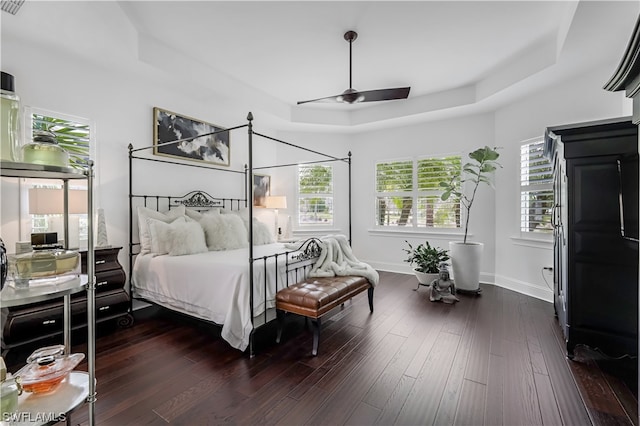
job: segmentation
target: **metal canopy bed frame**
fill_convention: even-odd
[[[247,267],[249,271],[255,271],[254,266],[255,262],[262,262],[264,270],[262,283],[256,282],[253,272],[248,274],[249,282],[249,301],[252,331],[250,332],[248,350],[251,357],[255,353],[254,334],[257,329],[276,319],[273,313],[270,319],[267,314],[267,303],[274,300],[267,300],[267,267],[275,267],[275,290],[278,291],[278,262],[285,261],[285,287],[297,282],[299,273],[304,277],[320,254],[320,241],[314,237],[303,242],[298,250],[287,250],[266,256],[254,257],[254,209],[253,202],[254,196],[253,173],[258,170],[312,164],[334,162],[345,163],[348,167],[348,240],[351,245],[352,237],[351,151],[342,159],[253,131],[253,114],[249,112],[246,119],[248,123],[200,135],[134,149],[132,144],[128,144],[129,158],[128,162],[129,172],[129,252],[128,278],[130,298],[130,313],[133,312],[134,287],[133,282],[134,260],[140,252],[140,242],[134,240],[134,200],[139,201],[140,205],[160,211],[164,208],[168,210],[181,205],[200,211],[218,207],[239,210],[243,207],[247,208],[249,219],[247,225],[249,242]],[[244,175],[244,194],[242,198],[221,198],[213,197],[201,190],[193,191],[181,196],[138,194],[134,192],[133,166],[134,160],[208,169],[218,172],[231,173],[239,173]],[[242,170],[192,164],[164,159],[140,156],[136,154],[157,147],[189,141],[201,137],[237,130],[247,127],[248,139],[248,160]],[[254,136],[320,156],[322,160],[254,167]],[[264,287],[264,314],[254,315],[254,291],[261,283]]]

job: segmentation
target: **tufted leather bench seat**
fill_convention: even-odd
[[[356,295],[367,289],[370,311],[373,312],[373,287],[366,278],[359,276],[337,276],[335,277],[314,277],[288,287],[277,292],[276,297],[276,306],[279,324],[276,342],[280,342],[284,320],[284,312],[289,312],[311,318],[314,325],[313,356],[317,355],[321,317],[334,308],[349,300]]]

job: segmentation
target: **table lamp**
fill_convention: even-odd
[[[56,188],[29,188],[29,213],[33,215],[64,215],[64,190]],[[87,191],[70,189],[68,203],[68,215],[87,214]],[[65,241],[66,247],[71,248],[75,248],[79,247],[79,218],[76,216],[70,216],[69,224],[68,241]],[[57,228],[62,231],[64,231],[64,225],[60,223],[60,219],[64,220],[64,218],[56,218],[51,221],[56,223],[49,226],[49,230]],[[58,234],[64,236],[64,232]]]
[[[275,217],[275,223],[276,239],[280,240],[282,236],[281,228],[278,225],[278,209],[286,209],[287,205],[286,196],[266,196],[265,207],[269,209],[274,209]]]

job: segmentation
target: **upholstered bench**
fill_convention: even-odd
[[[284,312],[289,312],[310,318],[314,324],[313,345],[312,356],[317,355],[321,322],[321,317],[337,306],[342,304],[363,291],[368,289],[368,295],[370,311],[373,312],[373,287],[366,278],[359,276],[337,276],[335,277],[319,277],[309,278],[302,282],[290,286],[277,292],[276,297],[276,305],[278,320],[277,344],[280,342],[284,321]]]

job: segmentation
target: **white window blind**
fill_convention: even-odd
[[[331,166],[323,165],[300,165],[298,171],[298,221],[300,225],[333,225],[333,170]]]
[[[461,156],[450,156],[448,157],[422,159],[418,160],[417,178],[418,184],[418,227],[447,228],[456,228],[460,227],[460,200],[456,197],[451,197],[446,201],[441,200],[442,189],[440,182],[445,181],[449,181],[455,176],[459,176],[461,172]]]
[[[452,176],[460,174],[461,156],[450,156],[435,158],[428,158],[376,163],[376,225],[381,226],[404,226],[430,228],[456,228],[460,226],[460,201],[452,198],[445,202],[440,199],[442,192],[441,181],[449,181]]]
[[[543,140],[538,139],[521,145],[520,165],[521,175],[520,220],[521,232],[552,233],[551,218],[551,211],[553,206],[552,167],[548,159],[543,156]]]

